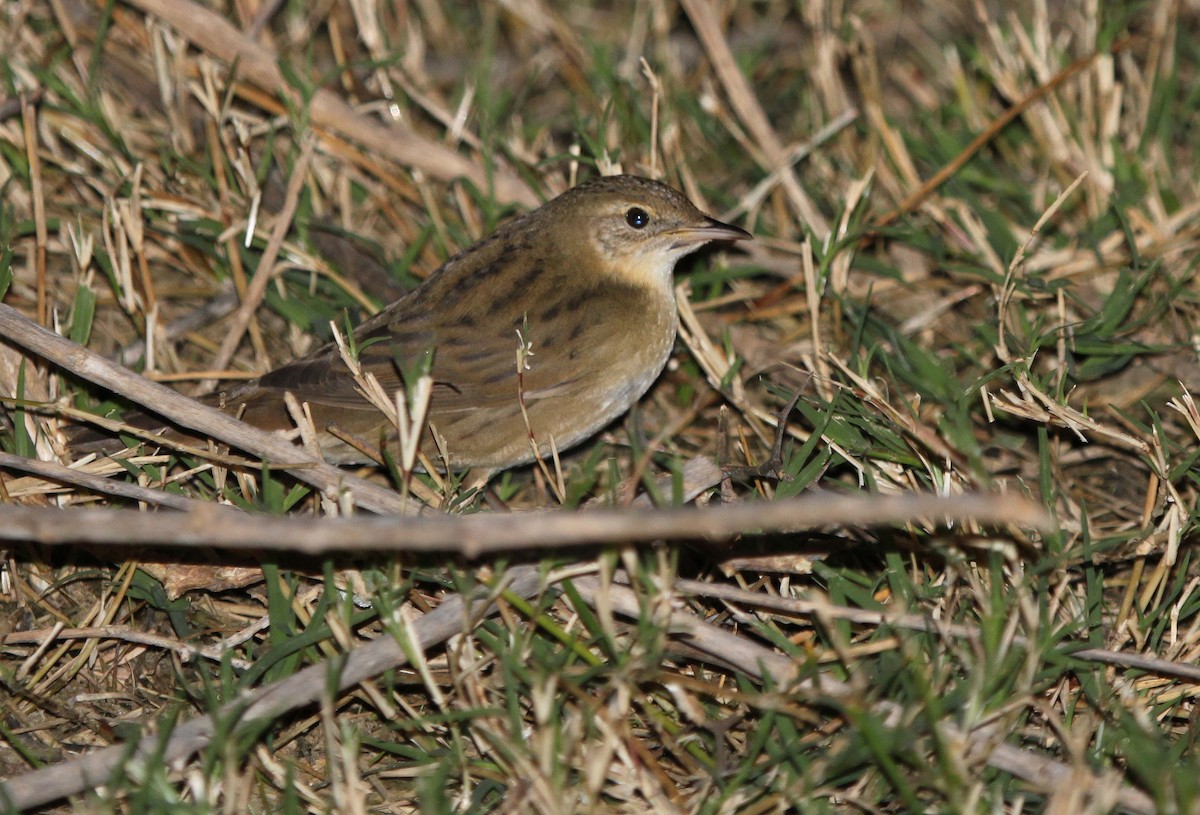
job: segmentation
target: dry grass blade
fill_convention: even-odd
[[[274,267],[285,236],[290,228],[299,202],[300,192],[306,181],[314,147],[312,139],[305,139],[299,155],[293,167],[282,209],[278,216],[266,248],[259,260],[259,269],[251,281],[233,318],[233,324],[228,331],[212,364],[212,368],[221,369],[227,367],[274,277]]]

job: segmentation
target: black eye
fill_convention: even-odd
[[[636,229],[642,229],[649,223],[650,219],[649,215],[645,210],[638,207],[633,207],[628,210],[625,215],[626,222],[632,227]]]

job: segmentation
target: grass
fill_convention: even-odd
[[[770,455],[770,420],[800,388],[782,464],[792,480],[733,483],[703,500],[770,501],[801,494],[992,491],[1031,496],[1055,518],[1044,535],[1010,526],[912,524],[869,532],[848,521],[807,534],[549,554],[540,565],[572,576],[526,600],[514,595],[445,648],[411,647],[414,621],[508,562],[429,558],[253,559],[12,546],[0,586],[0,776],[11,778],[153,729],[162,735],[229,700],[382,636],[408,643],[409,664],[247,730],[222,713],[205,748],[181,769],[154,757],[53,811],[510,812],[1199,811],[1194,706],[1200,579],[1195,562],[1197,237],[1195,12],[1174,3],[1034,4],[984,20],[959,4],[732,4],[717,23],[751,95],[723,76],[699,21],[710,4],[438,5],[280,7],[264,24],[259,45],[278,54],[280,82],[263,88],[248,57],[233,66],[133,4],[64,3],[5,6],[0,132],[0,299],[106,355],[160,329],[136,368],[188,390],[210,370],[229,323],[215,317],[166,340],[160,328],[249,281],[276,250],[281,267],[228,367],[233,375],[263,371],[328,340],[330,321],[360,320],[506,218],[599,168],[660,175],[719,218],[730,212],[758,238],[744,250],[706,253],[680,264],[704,338],[678,344],[672,365],[635,412],[563,461],[566,504],[619,503],[648,490],[661,506],[680,502],[683,464],[699,455],[755,465]],[[329,508],[284,474],[166,454],[82,466],[147,487],[271,514],[322,515]],[[1,449],[22,457],[67,462],[52,401],[103,411],[120,401],[0,345]],[[477,177],[448,179],[438,157],[399,162],[319,119],[318,88],[467,157]],[[787,681],[703,657],[680,632],[698,620],[796,671]],[[120,504],[116,498],[0,470],[0,501],[36,505]],[[558,506],[545,474],[528,467],[492,479],[491,502],[522,510]],[[857,113],[758,198],[751,191],[773,171],[771,137],[790,150],[852,107]],[[1054,84],[919,202],[901,205],[1017,103]],[[280,240],[271,235],[306,138],[315,144],[294,216]],[[1035,771],[1057,761],[1071,781],[1040,783],[996,759],[995,745],[1014,746]],[[491,511],[480,495],[418,475],[457,512]],[[32,642],[12,635],[54,626],[102,629],[90,638]],[[734,600],[675,589],[680,578],[739,592]],[[618,614],[622,594],[606,580],[624,570],[636,613]],[[215,659],[187,659],[184,646],[213,648]],[[825,224],[800,218],[806,195]],[[1151,669],[1121,663],[1140,655],[1161,660]],[[26,112],[14,104],[19,93],[40,95]],[[243,32],[253,22],[219,10]]]

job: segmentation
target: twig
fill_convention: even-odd
[[[835,605],[822,600],[808,600],[749,591],[735,586],[679,578],[673,585],[676,590],[695,597],[710,597],[729,602],[801,616],[821,615],[862,625],[887,626],[969,639],[979,638],[979,627],[952,623],[919,614],[881,612]],[[1140,654],[1093,648],[1068,652],[1070,658],[1136,669],[1200,683],[1200,667],[1189,663],[1163,659]],[[1029,639],[1018,636],[1013,639],[1015,645],[1029,646]]]
[[[0,100],[0,121],[3,121],[16,115],[22,111],[22,99],[19,97],[6,97]],[[40,87],[32,91],[25,93],[24,96],[27,103],[33,105],[40,105],[43,99],[45,92],[44,88]]]
[[[896,496],[863,495],[845,496],[814,493],[799,499],[665,510],[643,507],[586,511],[413,517],[400,524],[391,518],[367,517],[329,518],[317,521],[307,517],[229,516],[215,509],[199,508],[184,515],[163,515],[116,509],[69,510],[0,505],[0,540],[19,540],[49,545],[86,543],[93,546],[153,545],[175,547],[212,547],[322,555],[333,552],[454,552],[470,557],[507,551],[664,540],[725,540],[747,532],[763,533],[805,530],[833,524],[860,526],[913,522],[921,518],[1044,527],[1049,523],[1042,509],[1017,496],[991,495],[942,496],[923,494]]]
[[[158,329],[157,334],[159,340],[165,342],[172,341],[223,317],[236,309],[238,305],[238,294],[231,285],[196,309]],[[146,339],[138,338],[111,355],[113,360],[126,365],[133,364],[146,353]]]
[[[83,488],[95,492],[180,510],[185,510],[214,506],[211,502],[201,501],[184,496],[149,489],[133,484],[117,481],[58,464],[0,452],[0,468],[26,472],[54,482]],[[230,511],[238,511],[229,506]]]
[[[190,644],[171,638],[133,629],[127,626],[112,625],[80,628],[58,628],[49,630],[12,632],[0,637],[0,645],[6,646],[25,643],[41,645],[49,641],[81,639],[118,640],[173,651],[185,664],[197,656],[220,663],[226,654],[223,648]],[[229,663],[240,670],[246,670],[251,667],[252,663],[234,657]]]
[[[790,148],[786,154],[786,163],[762,179],[748,192],[741,196],[737,204],[721,213],[719,218],[724,221],[733,222],[742,215],[758,207],[771,191],[779,185],[786,174],[792,173],[795,165],[810,155],[814,150],[833,138],[857,119],[860,113],[857,109],[851,108],[844,111],[822,127],[806,141]]]
[[[1169,676],[1194,682],[1200,682],[1200,667],[1190,663],[1175,661],[1139,654],[1121,652],[1108,649],[1090,648],[1072,652],[1068,656],[1080,660],[1137,669],[1165,676]]]
[[[1011,123],[1038,101],[1044,98],[1061,86],[1065,81],[1090,65],[1100,56],[1117,54],[1138,41],[1140,37],[1132,36],[1114,42],[1107,50],[1094,52],[1074,61],[999,115],[958,154],[910,194],[892,210],[875,219],[870,230],[861,240],[864,244],[874,240],[882,234],[882,230],[899,218],[916,209],[937,190],[977,153]],[[765,294],[756,299],[755,304],[760,309],[776,303],[796,284],[790,279],[781,282]]]
[[[277,435],[254,428],[219,411],[146,379],[32,322],[7,305],[0,304],[0,336],[81,377],[124,397],[180,426],[226,443],[257,456],[321,491],[336,494],[347,489],[359,507],[382,514],[398,514],[404,511],[399,495],[314,458]]]
[[[44,326],[48,324],[47,289],[46,285],[47,265],[48,229],[46,221],[45,194],[43,182],[37,125],[39,106],[26,96],[22,95],[20,100],[26,156],[28,164],[29,187],[33,212],[35,242],[34,251],[36,282],[37,314],[38,323]]]

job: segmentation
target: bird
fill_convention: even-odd
[[[498,472],[580,444],[624,413],[644,395],[664,369],[673,349],[677,320],[672,271],[679,260],[710,242],[748,240],[751,233],[706,215],[681,192],[659,181],[632,175],[610,175],[584,182],[499,227],[495,232],[450,258],[415,288],[360,325],[351,342],[363,373],[371,372],[388,394],[404,387],[404,368],[423,362],[432,380],[426,429],[419,448],[441,470]],[[393,424],[365,398],[340,349],[331,343],[259,377],[207,397],[208,402],[260,429],[290,431],[296,428],[283,396],[288,393],[309,406],[322,456],[334,465],[368,463],[361,444],[346,443],[347,434],[371,445],[395,445],[397,434]]]

